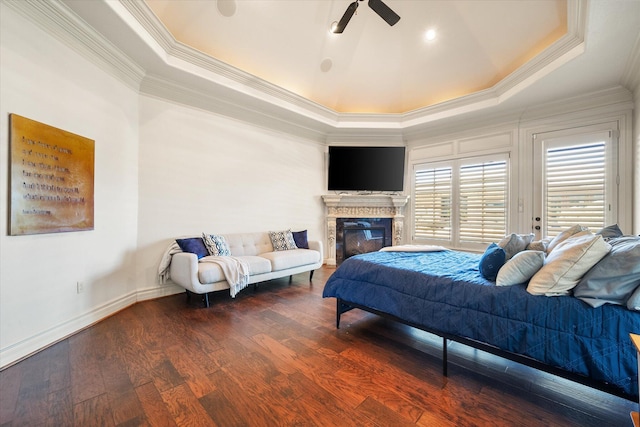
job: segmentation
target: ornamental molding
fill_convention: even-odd
[[[390,207],[368,207],[364,206],[358,207],[343,207],[328,207],[328,215],[336,218],[341,217],[394,217],[402,214],[400,208]]]

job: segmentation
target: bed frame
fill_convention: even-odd
[[[444,377],[448,375],[447,346],[447,341],[449,340],[463,344],[524,365],[558,376],[631,401],[637,402],[636,398],[628,394],[616,387],[610,384],[597,381],[585,376],[566,371],[556,367],[548,365],[531,358],[515,353],[503,350],[485,343],[447,333],[410,322],[384,312],[338,298],[336,298],[337,302],[336,315],[336,328],[340,329],[340,323],[341,315],[355,308],[401,323],[438,336],[443,339],[442,346],[442,369]]]

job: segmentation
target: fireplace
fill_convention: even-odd
[[[327,254],[326,265],[335,265],[356,253],[362,253],[380,249],[385,246],[398,245],[404,242],[403,226],[404,222],[404,208],[408,201],[408,196],[377,194],[360,195],[346,194],[338,194],[321,196],[326,206],[327,234]],[[349,240],[345,247],[345,221],[347,225],[346,236]]]
[[[340,265],[345,260],[351,256],[364,253],[377,251],[384,247],[392,245],[392,218],[336,218],[336,265]]]

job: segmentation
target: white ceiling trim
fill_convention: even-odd
[[[210,73],[208,77],[211,83],[226,85],[240,94],[255,98],[289,110],[306,118],[316,119],[321,127],[330,126],[337,130],[350,129],[361,131],[386,129],[391,130],[408,129],[460,114],[498,105],[559,67],[584,52],[584,42],[587,17],[587,0],[569,0],[567,4],[567,34],[541,53],[491,88],[453,100],[405,113],[385,114],[338,113],[325,107],[207,55],[176,40],[145,3],[132,0],[120,0],[120,3],[165,52],[167,65],[185,69],[194,65]]]
[[[631,55],[626,65],[623,75],[621,83],[626,87],[633,91],[634,90],[640,89],[640,72],[637,70],[640,70],[640,32],[637,38]]]
[[[77,15],[70,7],[59,0],[1,0],[6,4],[31,20],[122,81],[144,94],[174,101],[277,130],[288,132],[314,141],[361,140],[402,141],[408,135],[416,136],[439,121],[452,122],[460,115],[485,110],[490,114],[490,110],[577,56],[584,51],[588,0],[568,0],[568,33],[536,57],[491,88],[453,100],[405,113],[381,114],[338,113],[215,59],[175,40],[144,2],[131,0],[108,1],[94,0],[95,4],[99,3],[140,39],[154,60],[149,65],[132,55],[133,59],[112,43],[106,34],[99,33]],[[638,61],[638,48],[634,59],[630,59],[630,67]]]
[[[5,4],[46,31],[65,44],[71,47],[102,69],[107,71],[113,76],[137,91],[145,74],[145,70],[127,56],[117,47],[87,24],[58,0],[43,1],[35,0],[2,0]]]

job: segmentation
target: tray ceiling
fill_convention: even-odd
[[[332,34],[329,30],[332,22],[339,20],[350,1],[306,0],[145,0],[148,6],[177,41],[194,48],[218,60],[339,113],[405,113],[479,92],[494,86],[535,58],[567,34],[567,4],[565,0],[543,1],[424,1],[386,0],[386,4],[402,17],[395,26],[390,26],[362,2],[343,34]],[[427,41],[426,32],[435,30],[435,38]]]

